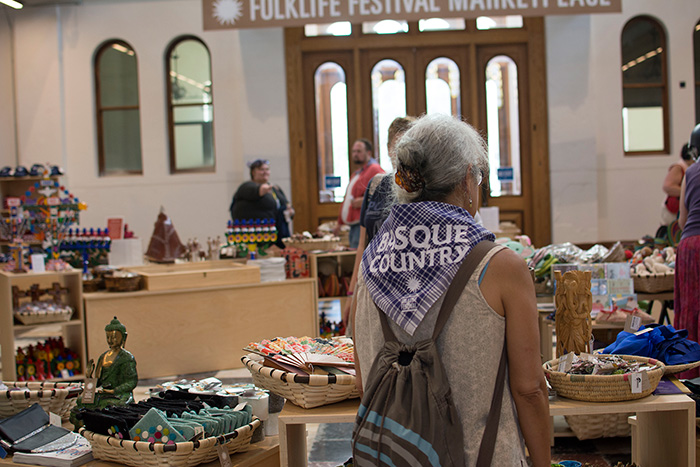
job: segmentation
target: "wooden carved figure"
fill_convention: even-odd
[[[556,288],[555,299],[556,306],[555,323],[557,341],[556,352],[557,357],[562,356],[570,352],[578,353],[591,351],[590,346],[590,341],[592,334],[592,322],[590,313],[592,308],[592,295],[590,291],[591,281],[591,271],[567,271],[562,275],[560,271],[555,271]]]

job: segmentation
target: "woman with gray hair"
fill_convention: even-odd
[[[470,125],[448,116],[432,115],[418,119],[396,145],[395,203],[381,228],[364,252],[353,305],[353,318],[358,390],[368,390],[357,416],[359,421],[377,381],[384,343],[390,340],[383,327],[391,331],[405,354],[417,355],[425,341],[431,338],[447,291],[472,249],[483,242],[493,241],[495,236],[474,221],[484,174],[488,173],[488,159],[484,141]],[[527,466],[524,446],[527,446],[532,466],[550,466],[548,395],[540,358],[538,322],[535,292],[526,264],[509,249],[486,243],[478,248],[476,268],[458,297],[441,331],[439,326],[435,347],[445,373],[462,432],[458,440],[463,447],[464,466],[476,466],[492,401],[501,400],[502,408],[495,416],[493,465]],[[362,430],[356,430],[354,445],[355,465],[374,462],[378,451],[400,465],[402,453],[391,450],[389,442],[378,446],[371,437],[363,439]],[[502,397],[494,396],[500,357],[503,371]],[[379,439],[394,435],[384,428]]]

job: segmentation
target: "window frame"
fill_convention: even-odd
[[[630,156],[666,155],[670,153],[669,105],[668,86],[669,88],[668,71],[668,58],[670,54],[668,47],[667,33],[661,22],[649,15],[638,15],[627,21],[623,27],[620,34],[620,46],[621,60],[624,61],[623,41],[623,37],[627,28],[635,23],[643,21],[648,22],[654,26],[660,33],[662,53],[660,58],[661,62],[661,83],[646,84],[640,83],[625,84],[624,71],[621,70],[621,105],[622,103],[620,118],[622,118],[622,111],[625,107],[624,94],[626,89],[660,89],[662,96],[661,102],[662,108],[662,130],[664,141],[662,150],[654,150],[628,151],[624,150],[624,134],[622,139],[623,143],[622,149],[625,157]],[[621,129],[624,131],[624,122]],[[621,67],[625,65],[625,63],[621,63]]]
[[[106,167],[105,146],[105,137],[103,131],[103,115],[105,111],[114,110],[136,110],[139,114],[139,126],[140,124],[140,95],[139,90],[140,86],[138,72],[138,58],[135,49],[130,44],[123,40],[114,38],[104,41],[95,51],[93,63],[93,71],[95,87],[95,109],[98,161],[98,173],[100,177],[119,175],[143,175],[143,163],[142,142],[140,137],[139,143],[141,160],[141,170],[113,170],[107,171]],[[101,98],[102,82],[99,69],[99,64],[104,52],[114,45],[119,45],[127,48],[134,52],[134,58],[136,61],[136,85],[137,105],[133,106],[114,106],[108,107],[102,106]]]
[[[211,51],[204,41],[200,38],[194,35],[182,35],[175,38],[171,41],[166,49],[164,58],[165,64],[166,99],[168,130],[169,154],[169,166],[170,174],[199,173],[211,173],[216,172],[215,131],[214,126],[214,98],[213,83]],[[178,104],[174,105],[172,101],[172,81],[170,78],[171,67],[170,66],[170,58],[173,51],[179,44],[188,40],[193,40],[200,43],[207,52],[209,60],[209,76],[212,83],[210,92],[211,98],[212,126],[211,132],[212,136],[212,144],[213,164],[210,166],[204,166],[179,169],[176,163],[174,119],[174,109],[177,108],[200,106],[205,105],[200,103]]]

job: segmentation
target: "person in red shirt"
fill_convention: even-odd
[[[350,225],[349,240],[349,244],[351,248],[357,248],[359,242],[361,209],[364,193],[370,180],[377,174],[385,173],[373,156],[373,148],[371,143],[365,139],[358,139],[353,144],[351,149],[352,159],[355,164],[360,164],[361,168],[354,172],[348,185],[345,196],[334,232],[334,235],[339,235],[342,225]]]

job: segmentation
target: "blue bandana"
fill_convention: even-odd
[[[407,332],[412,335],[430,308],[446,291],[465,257],[477,243],[483,240],[494,240],[494,234],[477,224],[467,211],[454,205],[436,202],[419,202],[393,206],[387,219],[363,253],[362,270],[369,294],[380,309]]]

